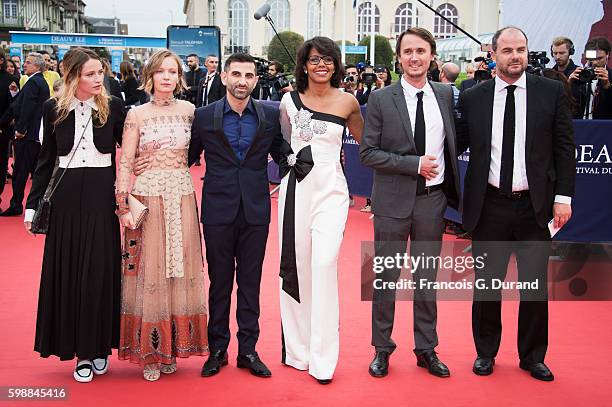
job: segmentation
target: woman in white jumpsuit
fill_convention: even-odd
[[[288,157],[281,165],[282,180],[279,201],[279,240],[281,247],[281,279],[280,302],[283,337],[282,363],[300,370],[306,370],[322,384],[330,383],[337,364],[339,351],[339,312],[337,262],[348,212],[349,200],[347,184],[340,161],[343,136],[347,125],[358,142],[361,137],[363,122],[358,103],[352,95],[343,93],[338,89],[343,73],[339,52],[332,39],[316,37],[304,43],[298,52],[296,71],[297,90],[284,95],[280,108],[280,118],[286,143],[284,147]]]

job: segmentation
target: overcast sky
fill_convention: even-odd
[[[166,37],[166,27],[172,23],[180,25],[185,24],[185,16],[182,11],[183,4],[183,0],[84,0],[86,4],[85,12],[87,16],[106,18],[118,17],[123,24],[128,23],[129,35],[136,35],[162,37]]]

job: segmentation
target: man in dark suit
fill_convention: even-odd
[[[249,54],[234,54],[228,58],[221,76],[227,87],[227,96],[216,102],[196,110],[192,128],[192,136],[189,151],[189,164],[192,165],[204,149],[206,163],[201,210],[210,282],[208,335],[210,354],[202,369],[202,376],[208,377],[217,374],[227,362],[227,349],[230,341],[229,320],[230,306],[235,274],[238,288],[237,297],[238,349],[237,366],[250,369],[252,374],[262,377],[268,377],[272,374],[259,357],[255,349],[259,334],[259,296],[261,276],[270,219],[270,202],[267,173],[268,153],[278,162],[282,137],[277,109],[252,100],[250,94],[258,80],[254,60]]]
[[[200,61],[198,55],[194,54],[187,55],[187,65],[189,69],[186,71],[184,76],[187,87],[186,91],[185,89],[184,99],[190,102],[198,107],[199,105],[196,104],[196,97],[198,93],[198,87],[201,80],[206,74],[206,72],[200,68]]]
[[[404,72],[400,81],[371,94],[366,113],[364,132],[360,149],[360,156],[362,164],[375,169],[371,211],[374,215],[374,233],[376,256],[394,257],[405,253],[409,238],[411,256],[436,256],[440,255],[444,221],[443,216],[448,205],[457,209],[459,200],[459,177],[455,136],[453,92],[449,86],[427,80],[428,69],[436,54],[436,44],[432,35],[425,29],[413,27],[401,34],[397,42],[396,53]],[[414,334],[417,365],[426,369],[435,376],[448,377],[451,371],[437,357],[434,347],[438,346],[436,291],[418,288],[414,291]],[[394,322],[395,304],[395,290],[375,289],[372,306],[372,344],[375,348],[375,355],[368,372],[375,377],[385,377],[388,372],[389,357],[396,347],[391,337]],[[421,280],[436,281],[437,268],[422,268],[414,271],[413,279],[418,284]],[[388,268],[381,273],[384,282],[396,282],[401,274],[399,268]]]
[[[581,67],[576,68],[569,78],[573,95],[578,105],[574,118],[579,119],[612,120],[612,87],[610,81],[610,77],[612,77],[612,70],[607,67],[608,60],[611,50],[610,42],[605,37],[596,37],[589,40],[585,46],[585,50],[596,50],[596,59],[589,61],[589,65],[593,68],[596,76],[592,82],[584,82],[579,79],[580,73],[585,69]],[[589,109],[587,113],[587,105]]]
[[[556,227],[562,227],[571,217],[571,200],[574,193],[575,169],[575,150],[571,117],[563,85],[559,82],[525,73],[528,62],[527,37],[519,28],[505,27],[493,36],[493,55],[497,65],[497,76],[468,90],[461,96],[458,107],[457,135],[460,153],[470,147],[470,159],[464,183],[463,228],[473,234],[473,256],[484,258],[484,267],[475,270],[475,278],[487,287],[475,287],[472,320],[473,333],[477,355],[472,371],[478,375],[488,375],[492,373],[501,338],[501,291],[492,284],[504,280],[512,251],[516,254],[519,281],[529,283],[520,290],[521,298],[519,311],[518,346],[521,367],[537,379],[550,381],[555,378],[544,362],[548,340],[547,265],[551,237],[547,225],[552,218]]]
[[[202,78],[199,83],[197,91],[196,106],[199,107],[205,106],[223,98],[226,94],[225,86],[221,79],[220,75],[218,72],[218,57],[214,55],[208,55],[205,61],[205,67],[208,69],[206,73]]]
[[[8,172],[9,150],[10,141],[14,136],[11,131],[11,126],[5,121],[11,121],[8,117],[12,115],[8,111],[11,103],[14,99],[18,91],[18,78],[10,74],[6,70],[6,57],[3,51],[0,49],[0,117],[3,119],[0,119],[0,202],[2,201],[1,196],[4,190]],[[3,120],[6,113],[7,119]]]
[[[30,53],[24,63],[24,71],[29,78],[11,107],[15,118],[15,139],[14,143],[15,153],[15,159],[12,183],[13,195],[9,208],[3,212],[0,216],[15,216],[22,215],[24,192],[28,177],[34,172],[37,162],[39,152],[41,147],[39,138],[39,134],[42,115],[42,107],[44,103],[50,96],[49,87],[42,74],[46,64],[41,53]]]

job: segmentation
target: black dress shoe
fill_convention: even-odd
[[[22,215],[23,211],[22,209],[13,207],[9,207],[9,208],[1,213],[0,212],[0,216],[17,216]]]
[[[331,383],[332,381],[332,379],[317,379],[318,383],[322,385],[326,385]]]
[[[374,377],[384,377],[388,374],[388,370],[390,353],[386,351],[376,351],[374,358],[371,363],[368,370],[370,375]]]
[[[447,366],[442,362],[438,358],[435,351],[428,351],[417,356],[417,366],[427,368],[430,374],[439,377],[450,377],[450,372]]]
[[[201,371],[201,376],[205,377],[209,377],[215,375],[220,372],[222,367],[228,365],[228,355],[226,351],[222,351],[218,350],[220,351],[215,351],[210,354],[207,360],[204,364]]]
[[[522,362],[520,362],[519,367],[522,369],[530,372],[531,376],[539,380],[546,381],[554,381],[554,376],[548,367],[543,363],[534,363],[530,364]]]
[[[493,367],[495,363],[494,358],[481,357],[477,357],[474,363],[473,368],[473,373],[481,376],[485,376],[489,375],[493,373]]]
[[[260,359],[257,353],[242,355],[238,355],[237,360],[237,368],[248,368],[253,375],[266,378],[271,377],[272,373],[267,367]]]

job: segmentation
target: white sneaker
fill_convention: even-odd
[[[91,362],[85,359],[84,360],[78,361],[73,374],[74,379],[78,382],[83,383],[87,383],[93,381],[93,370]]]
[[[104,357],[106,358],[96,358],[92,360],[93,372],[98,375],[102,375],[106,373],[108,370],[109,366],[109,362],[108,357]]]

